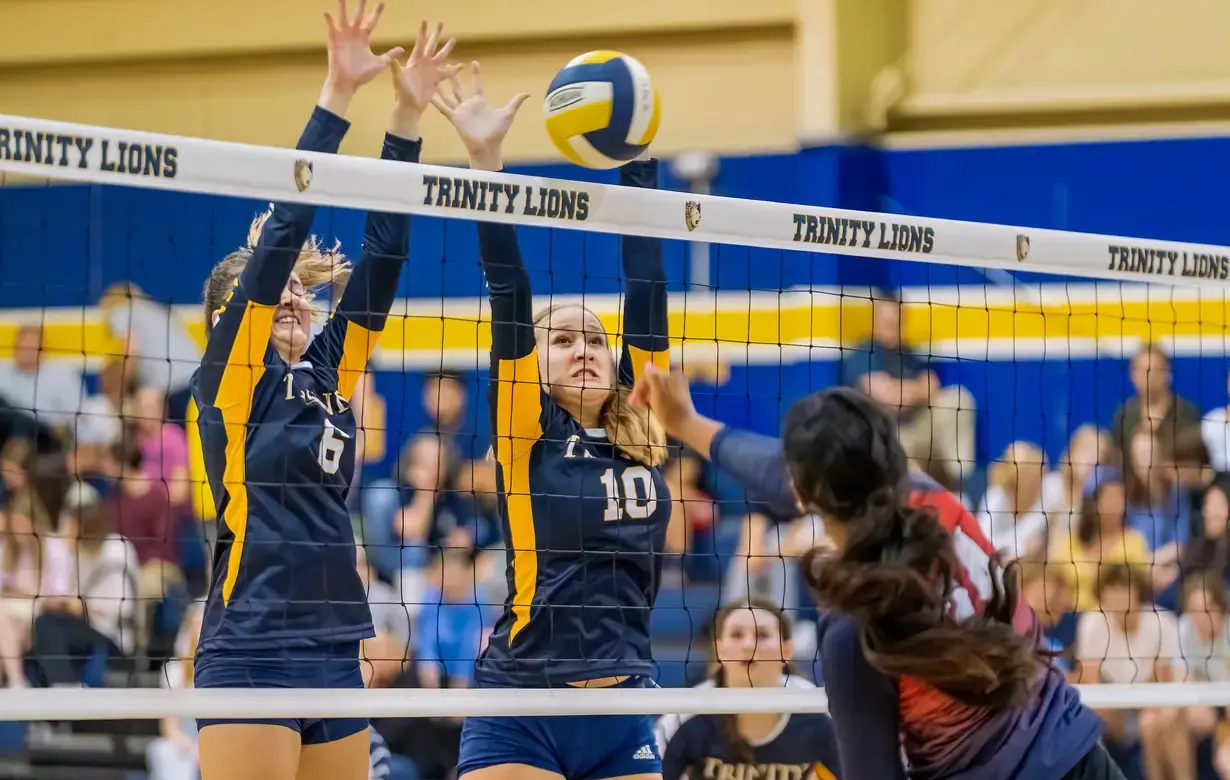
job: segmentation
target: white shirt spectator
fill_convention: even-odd
[[[1198,630],[1196,621],[1206,616],[1183,615],[1179,621],[1180,639],[1183,657],[1186,663],[1187,671],[1186,682],[1230,682],[1230,616],[1224,616],[1222,630],[1211,641],[1203,638]]]
[[[1112,616],[1101,612],[1088,612],[1081,614],[1078,624],[1076,644],[1076,655],[1079,660],[1091,664],[1100,664],[1102,682],[1114,684],[1155,682],[1155,662],[1175,669],[1179,679],[1184,679],[1185,671],[1180,642],[1179,622],[1174,613],[1145,604],[1136,615],[1134,630],[1130,635],[1123,630]]]
[[[126,654],[132,653],[134,640],[132,625],[136,597],[135,578],[139,567],[133,546],[116,534],[102,541],[95,555],[78,555],[76,561],[67,542],[59,537],[46,537],[43,544],[45,559],[52,571],[43,573],[44,597],[80,597],[85,606],[91,627],[112,640]]]
[[[1203,418],[1201,425],[1202,438],[1209,454],[1211,465],[1217,472],[1226,472],[1230,463],[1230,423],[1228,419],[1226,406],[1209,411]]]
[[[998,550],[1004,552],[1009,559],[1019,558],[1031,551],[1045,550],[1049,534],[1067,534],[1071,514],[1063,497],[1061,480],[1053,471],[1043,478],[1040,495],[1033,507],[1019,517],[1014,517],[1011,499],[1005,490],[997,486],[990,487],[983,498],[977,517],[981,530]]]
[[[13,361],[0,361],[0,396],[13,407],[31,414],[41,423],[48,426],[65,425],[71,427],[82,410],[86,396],[81,371],[70,361],[48,361],[42,360],[33,371],[23,370]]]

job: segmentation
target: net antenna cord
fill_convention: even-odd
[[[1230,247],[1154,240],[844,210],[728,198],[704,194],[652,190],[342,156],[0,115],[0,172],[80,183],[128,186],[445,217],[852,256],[929,262],[1116,280],[1224,289],[1230,285]]]

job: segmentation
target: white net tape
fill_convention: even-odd
[[[1220,301],[1230,280],[1230,248],[1204,245],[860,212],[417,165],[177,137],[0,115],[0,172],[49,179],[335,206],[776,249],[1048,273],[1130,282],[1215,289],[1209,294]],[[656,690],[188,690],[6,690],[0,697],[0,720],[152,719],[170,716],[271,718],[275,717],[565,715],[645,713],[760,713],[825,711],[823,691],[783,688],[767,690],[660,689]],[[1084,701],[1097,708],[1230,706],[1230,684],[1176,684],[1082,685]]]

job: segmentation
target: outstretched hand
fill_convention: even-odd
[[[441,45],[443,25],[438,23],[429,36],[427,22],[423,20],[416,42],[404,66],[395,60],[390,63],[398,107],[421,114],[431,103],[441,83],[457,76],[463,66],[448,64],[447,59],[455,44],[455,38],[450,38]]]
[[[502,166],[501,145],[520,107],[530,96],[526,93],[517,94],[503,108],[493,108],[487,105],[479,62],[472,62],[473,81],[468,88],[463,86],[455,73],[449,79],[449,84],[443,84],[431,102],[455,127],[470,157],[472,168],[488,170],[495,170]]]
[[[325,18],[328,34],[328,55],[329,67],[328,86],[335,92],[349,96],[374,78],[405,52],[403,48],[395,47],[378,56],[371,49],[371,36],[384,10],[384,3],[379,3],[370,14],[366,14],[367,0],[359,0],[358,8],[353,18],[348,15],[347,0],[338,0],[338,20],[326,12]]]

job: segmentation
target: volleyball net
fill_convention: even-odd
[[[754,596],[783,606],[796,623],[792,662],[805,677],[816,673],[815,608],[798,579],[797,560],[823,533],[811,518],[777,517],[691,453],[676,451],[669,469],[676,503],[652,625],[661,690],[466,690],[470,658],[444,648],[438,634],[449,606],[475,606],[487,628],[503,599],[504,555],[492,509],[486,393],[490,322],[473,222],[515,224],[541,302],[582,301],[614,335],[620,331],[619,235],[664,238],[670,288],[672,362],[690,374],[699,411],[736,426],[774,434],[788,405],[808,392],[880,372],[934,374],[937,387],[900,414],[911,458],[965,500],[997,547],[1026,561],[1026,586],[1074,674],[1095,666],[1103,683],[1081,687],[1086,701],[1099,708],[1230,706],[1224,541],[1227,509],[1224,391],[1209,391],[1156,424],[1129,403],[1135,392],[1184,392],[1223,385],[1230,248],[836,209],[328,155],[0,115],[0,333],[9,361],[1,375],[7,517],[3,582],[16,583],[27,550],[42,550],[65,516],[128,542],[118,595],[88,593],[91,583],[75,581],[88,623],[105,612],[115,624],[93,626],[108,639],[52,676],[42,658],[56,655],[37,633],[55,629],[54,612],[12,590],[0,598],[9,652],[16,647],[35,686],[0,694],[0,720],[110,720],[170,717],[387,717],[824,711],[824,692],[789,688],[720,691],[693,687],[714,660],[709,628],[721,605]],[[194,409],[176,409],[204,341],[199,287],[214,263],[245,241],[249,223],[271,200],[318,204],[316,234],[357,256],[364,210],[414,214],[410,257],[398,302],[357,397],[365,443],[352,512],[385,656],[368,654],[369,690],[196,691],[171,683],[168,659],[190,657],[192,600],[200,597],[215,517],[194,450]],[[161,513],[124,482],[140,479],[113,460],[117,436],[151,416],[152,383],[186,443],[190,488]],[[878,263],[888,281],[895,261],[985,270],[982,284],[906,285],[892,292],[841,284],[841,264]],[[868,346],[889,329],[903,342],[901,366],[875,363]],[[1151,646],[1124,628],[1124,612],[1158,622]],[[413,496],[439,494],[413,531],[406,527]],[[1099,519],[1115,512],[1107,485],[1122,487],[1121,529]],[[392,687],[418,659],[420,688]],[[1176,388],[1177,374],[1199,381]]]

